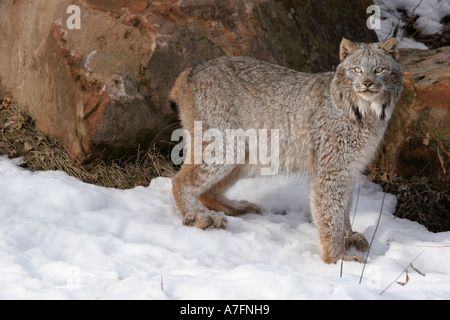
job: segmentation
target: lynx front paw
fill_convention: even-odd
[[[369,246],[369,244],[363,234],[356,232],[355,231],[352,235],[345,240],[345,246],[346,250],[351,249],[349,248],[354,247],[358,250],[364,252],[368,250]]]
[[[360,255],[348,255],[344,254],[339,257],[339,260],[350,261],[364,263],[367,261]]]
[[[209,229],[226,229],[227,221],[225,217],[217,213],[210,213],[202,212],[200,213],[190,213],[185,215],[183,219],[183,224],[187,226],[193,227],[197,227],[204,230]]]
[[[328,264],[331,264],[336,263],[340,260],[356,262],[364,263],[367,261],[360,255],[351,255],[343,254],[338,257],[332,257],[324,258],[324,262]]]

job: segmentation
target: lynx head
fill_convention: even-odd
[[[337,68],[336,75],[334,81],[336,89],[339,93],[339,97],[334,97],[336,103],[343,104],[354,112],[357,118],[360,119],[370,112],[375,113],[381,120],[391,115],[397,99],[403,86],[403,76],[400,64],[398,63],[399,57],[399,47],[396,39],[392,38],[380,43],[373,43],[369,44],[361,43],[356,43],[344,38],[340,45],[340,58],[341,62]]]

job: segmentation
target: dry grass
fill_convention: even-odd
[[[61,141],[37,130],[34,122],[26,110],[14,101],[8,92],[0,89],[0,154],[7,155],[11,158],[22,157],[25,162],[21,165],[31,170],[57,170],[65,172],[85,182],[107,187],[122,189],[127,189],[139,186],[147,186],[153,177],[162,176],[172,176],[176,169],[172,163],[156,149],[144,150],[138,150],[135,156],[106,162],[98,161],[87,164],[82,164],[74,159]]]
[[[445,184],[431,178],[432,177],[414,176],[406,179],[401,177],[392,177],[387,173],[382,171],[377,168],[372,168],[369,178],[376,183],[380,184],[383,188],[387,188],[387,192],[396,195],[398,201],[395,214],[397,217],[404,218],[419,222],[432,232],[442,232],[450,230],[450,191],[445,186]]]

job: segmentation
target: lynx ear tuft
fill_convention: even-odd
[[[399,61],[399,44],[395,37],[393,37],[381,43],[380,44],[380,48],[384,50],[392,55],[396,61]]]
[[[340,44],[340,50],[339,54],[341,63],[347,56],[352,54],[352,53],[358,49],[359,49],[359,45],[356,43],[352,41],[345,38],[343,38]]]

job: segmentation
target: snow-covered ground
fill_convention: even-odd
[[[392,217],[396,202],[395,196],[386,195],[383,212],[361,284],[358,283],[363,265],[355,262],[344,262],[342,279],[340,275],[340,264],[326,265],[321,260],[317,232],[309,214],[308,177],[278,177],[240,181],[228,194],[233,198],[244,198],[260,205],[265,210],[262,215],[251,214],[238,217],[229,217],[228,229],[206,231],[182,226],[180,213],[176,207],[171,192],[171,179],[158,177],[147,187],[138,187],[132,190],[109,189],[87,184],[60,172],[31,172],[16,166],[13,161],[0,156],[0,299],[299,299],[308,298],[331,299],[421,299],[425,298],[450,299],[450,232],[433,234],[417,223]],[[361,189],[353,227],[371,239],[379,215],[383,194],[380,187],[366,180],[361,180]],[[423,251],[412,265],[426,276],[421,275],[409,267],[409,280],[404,287],[394,282],[381,296],[380,293]],[[405,283],[406,273],[396,281]],[[358,188],[354,187],[354,203]]]
[[[428,49],[426,45],[411,38],[406,37],[402,38],[404,23],[401,19],[402,16],[401,11],[406,11],[410,15],[414,14],[419,16],[416,22],[417,27],[423,35],[429,35],[443,32],[443,25],[440,23],[441,19],[450,14],[450,0],[373,0],[374,4],[380,7],[382,20],[380,29],[375,29],[380,41],[384,40],[391,36],[395,27],[399,22],[399,30],[396,38],[400,41],[400,47],[405,48]]]

